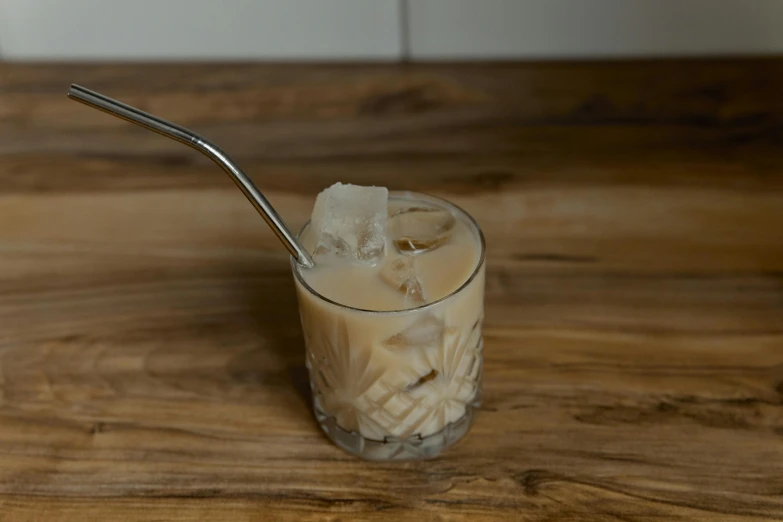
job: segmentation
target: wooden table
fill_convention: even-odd
[[[783,60],[761,60],[499,65],[0,65],[0,520],[286,520],[738,520],[783,518]],[[469,437],[437,461],[371,464],[349,457],[328,442],[312,419],[295,298],[286,253],[221,170],[190,149],[65,99],[72,80],[193,128],[222,145],[252,176],[295,230],[305,221],[317,191],[337,180],[433,192],[453,200],[477,217],[488,238],[484,406]]]

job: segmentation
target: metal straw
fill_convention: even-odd
[[[228,155],[214,144],[193,132],[187,129],[73,83],[68,92],[68,97],[87,105],[155,132],[184,144],[200,152],[212,160],[227,173],[275,233],[298,263],[308,269],[314,266],[312,258],[296,239],[284,223],[282,219],[255,185],[231,159]]]

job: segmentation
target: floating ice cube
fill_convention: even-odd
[[[417,254],[432,250],[448,242],[456,222],[455,218],[449,211],[436,208],[413,207],[400,209],[391,215],[388,222],[389,233],[396,248],[400,253],[409,254]]]
[[[444,324],[442,320],[433,315],[428,313],[420,317],[405,329],[389,338],[383,343],[386,348],[396,350],[412,348],[419,349],[440,345],[444,335]]]
[[[314,253],[316,257],[331,255],[341,258],[373,265],[383,257],[386,239],[388,189],[381,187],[365,187],[337,183],[318,194],[312,213],[311,221],[316,237],[316,247]]]
[[[379,273],[382,280],[391,286],[405,293],[405,304],[409,306],[417,306],[425,303],[426,301],[421,281],[415,269],[415,258],[404,256],[398,256],[387,261]]]

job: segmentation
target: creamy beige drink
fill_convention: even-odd
[[[384,189],[338,185],[319,194],[311,223],[299,237],[316,261],[315,269],[294,269],[317,417],[328,435],[341,447],[362,457],[380,459],[433,457],[468,431],[473,407],[479,402],[482,359],[481,330],[484,286],[483,241],[478,226],[465,214],[445,201],[418,194],[387,194]]]

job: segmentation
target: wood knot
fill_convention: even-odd
[[[534,469],[525,471],[518,475],[514,476],[515,481],[524,488],[525,494],[529,496],[538,496],[542,487],[545,482],[550,481],[555,477],[552,474],[544,470]]]

